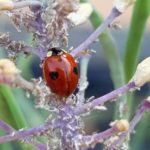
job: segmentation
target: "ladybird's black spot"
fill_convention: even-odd
[[[56,80],[57,79],[59,75],[58,72],[50,72],[49,75],[52,80]]]
[[[77,67],[75,67],[74,66],[73,71],[76,75],[78,75],[78,71]]]

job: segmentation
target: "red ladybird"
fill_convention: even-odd
[[[68,53],[61,49],[57,48],[52,48],[51,50],[50,48],[51,55],[47,57],[46,57],[43,63],[43,67],[44,79],[48,87],[50,87],[51,91],[61,97],[67,97],[73,93],[78,83],[78,78],[79,80],[77,65],[73,57]]]

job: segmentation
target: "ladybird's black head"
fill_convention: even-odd
[[[48,51],[52,51],[52,56],[54,56],[59,55],[62,51],[62,49],[57,47],[53,47],[55,48],[52,48]]]

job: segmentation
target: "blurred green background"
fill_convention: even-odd
[[[115,30],[117,29],[112,28],[102,34],[99,42],[94,43],[89,47],[97,52],[93,54],[89,63],[88,70],[88,77],[89,85],[86,92],[86,97],[94,96],[97,97],[101,96],[122,85],[128,81],[132,75],[135,69],[136,63],[150,55],[150,24],[147,23],[149,18],[150,2],[146,0],[143,4],[143,0],[138,0],[134,8],[128,10],[122,17],[118,19],[124,28]],[[5,85],[0,85],[0,118],[10,124],[17,129],[34,127],[44,122],[48,115],[46,111],[35,108],[34,104],[35,104],[34,98],[32,95],[27,99],[26,94],[22,89],[12,89]],[[102,22],[103,18],[100,14],[105,15],[109,13],[112,1],[100,2],[98,3],[96,0],[92,3],[99,6],[100,12],[94,11],[89,21],[82,25],[69,30],[69,43],[68,50],[71,46],[76,47],[90,35],[94,29],[96,27]],[[107,103],[108,111],[102,112],[94,111],[91,116],[90,116],[85,119],[88,124],[87,129],[87,133],[90,134],[93,132],[102,131],[108,128],[110,121],[114,120],[114,117],[118,117],[116,107],[120,104],[114,103]],[[150,112],[148,112],[141,121],[136,128],[136,134],[132,134],[130,143],[132,150],[150,150],[150,133],[146,131],[150,128]],[[35,56],[26,57],[22,54],[19,54],[17,60],[17,65],[20,69],[24,78],[28,80],[34,77],[36,78],[42,76],[42,71],[39,66],[40,60]],[[150,94],[150,84],[146,84],[140,91],[136,92],[134,97],[132,94],[132,103],[131,100],[131,95],[127,95],[128,101],[129,113],[124,117],[132,118],[138,106],[143,99]],[[22,32],[18,33],[10,23],[7,17],[1,15],[0,32],[10,32],[14,40],[24,40],[29,43],[31,43],[31,35],[27,34],[22,27]],[[0,144],[0,150],[12,150],[33,149],[33,148],[19,142],[11,142],[6,144]],[[0,58],[7,57],[6,51],[1,48],[0,54]],[[102,145],[98,144],[95,148],[97,150],[101,149]],[[6,134],[1,131],[0,130],[0,135]]]

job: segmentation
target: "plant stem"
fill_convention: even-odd
[[[28,129],[20,130],[22,131],[17,131],[12,134],[7,135],[3,136],[0,137],[0,143],[3,143],[15,140],[20,140],[25,138],[26,137],[33,135],[37,135],[44,132],[45,131],[51,128],[55,128],[60,127],[58,126],[62,123],[59,122],[59,119],[57,123],[57,120],[56,122],[52,122],[55,124],[50,124],[52,123],[48,122],[37,127],[32,128]]]
[[[98,142],[99,143],[109,137],[118,132],[118,129],[116,127],[112,127],[102,132],[94,134],[90,136],[88,135],[84,136],[83,135],[81,139],[84,146],[85,145],[88,143],[88,146],[92,144],[92,143],[96,144]]]
[[[28,138],[24,139],[24,143],[25,142],[32,145],[33,146],[40,150],[46,150],[46,147],[42,144],[38,142],[31,139],[26,139]],[[2,129],[8,133],[10,134],[14,132],[16,132],[16,130],[11,127],[11,126],[4,122],[5,121],[0,120],[0,129]]]
[[[121,14],[116,8],[113,8],[110,14],[106,19],[89,37],[76,48],[71,52],[71,54],[73,57],[77,57],[77,54],[78,56],[80,52],[87,49],[99,36],[110,23],[117,17]]]
[[[110,69],[112,81],[113,81],[114,87],[115,89],[123,85],[124,85],[125,81],[124,80],[124,75],[122,63],[120,59],[119,53],[117,49],[116,44],[111,35],[109,31],[107,30],[106,30],[99,36],[99,40],[103,48],[104,55],[108,63]],[[116,103],[116,110],[115,108],[114,118],[124,117],[125,119],[125,113],[124,115],[123,108],[125,107],[126,103],[126,95],[125,95],[119,99]],[[90,19],[92,24],[96,29],[103,21],[103,19],[99,12],[94,8],[92,9],[94,9],[92,13]]]
[[[99,40],[104,50],[103,51],[105,55],[107,61],[109,65],[109,67],[111,71],[111,77],[112,77],[115,88],[117,88],[122,85],[124,84],[124,77],[123,73],[122,64],[120,58],[119,53],[116,46],[115,42],[112,37],[108,30],[106,30],[99,36]],[[90,19],[92,23],[95,28],[100,24],[102,23],[103,19],[100,15],[96,10],[93,10],[93,12],[90,18]]]
[[[120,146],[123,142],[126,136],[134,131],[135,126],[137,125],[144,115],[146,111],[147,112],[148,109],[150,109],[150,100],[148,100],[146,99],[138,110],[134,117],[130,123],[128,131],[125,131],[127,132],[121,134],[118,139],[119,140],[117,140],[112,144],[111,145],[108,149],[109,150],[114,150],[112,149],[117,147],[115,146]]]
[[[135,89],[136,87],[134,82],[131,82],[127,84],[107,94],[94,100],[91,102],[85,104],[80,107],[76,108],[75,110],[75,114],[78,115],[83,113],[88,112],[92,109],[94,109],[94,107],[101,105],[102,105],[106,102],[114,99],[120,97],[118,96],[122,96],[122,94],[128,91]]]

